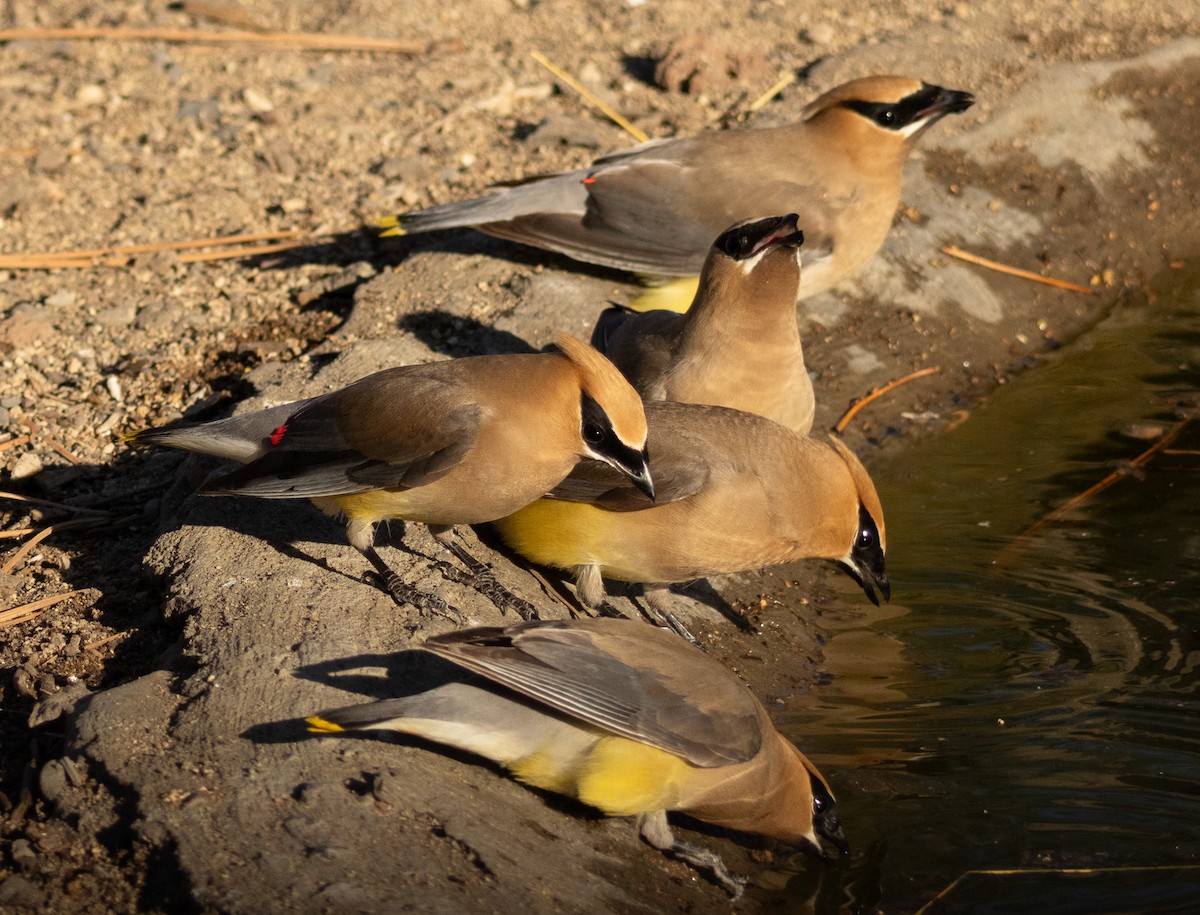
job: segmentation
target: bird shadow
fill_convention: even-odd
[[[507,331],[501,330],[472,318],[453,314],[444,310],[437,309],[421,312],[414,312],[403,315],[397,321],[398,328],[411,334],[430,349],[452,358],[476,355],[507,354],[531,354],[539,351],[522,337]]]
[[[346,266],[365,260],[378,270],[397,268],[416,252],[432,252],[487,256],[531,268],[550,268],[585,274],[607,280],[627,280],[629,274],[607,267],[581,262],[555,252],[499,238],[474,229],[452,229],[383,238],[378,227],[362,225],[346,231],[326,236],[320,241],[273,253],[247,256],[242,263],[266,271],[312,265]]]

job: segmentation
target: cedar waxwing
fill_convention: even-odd
[[[890,587],[885,568],[886,533],[882,508],[868,472],[846,445],[834,437],[828,442],[798,434],[763,417],[719,407],[665,402],[646,403],[650,450],[654,455],[656,498],[654,503],[599,466],[580,465],[546,497],[493,524],[507,544],[518,553],[535,562],[574,573],[578,597],[585,606],[597,609],[604,601],[603,577],[660,587],[647,590],[646,598],[678,628],[660,603],[662,586],[717,574],[739,572],[813,557],[835,561],[858,582],[873,603],[879,603],[874,589],[890,600]]]
[[[813,387],[804,362],[795,301],[800,275],[800,248],[805,236],[797,228],[795,214],[739,222],[716,239],[705,261],[694,303],[684,316],[667,310],[638,313],[616,306],[601,313],[591,343],[611,359],[645,399],[727,406],[766,417],[805,435],[810,431],[814,413]]]
[[[735,674],[673,634],[624,619],[539,622],[462,630],[429,639],[422,647],[478,676],[413,695],[335,709],[307,719],[311,732],[324,733],[373,728],[413,735],[475,753],[505,767],[520,781],[577,799],[611,816],[637,816],[641,834],[649,844],[713,874],[721,885],[737,896],[745,880],[732,876],[717,853],[675,839],[668,824],[667,811],[680,811],[707,823],[788,841],[822,856],[818,835],[827,838],[844,853],[849,850],[828,784],[811,762],[776,730],[763,706]]]
[[[799,289],[800,299],[823,291],[864,265],[879,249],[891,225],[899,201],[903,164],[918,135],[946,114],[965,111],[975,100],[971,94],[896,76],[874,76],[843,83],[809,104],[798,123],[780,127],[708,132],[692,138],[652,141],[599,159],[590,167],[555,175],[535,177],[480,198],[434,206],[386,220],[394,235],[471,226],[496,236],[562,253],[581,261],[654,276],[686,276],[694,279],[664,299],[652,298],[644,306],[686,310],[711,240],[733,223],[767,213],[796,212],[807,239],[804,274]]]
[[[514,511],[553,488],[585,456],[610,465],[649,496],[654,496],[646,449],[647,428],[641,400],[612,364],[593,348],[569,335],[558,335],[558,352],[524,355],[480,356],[393,368],[369,376],[339,390],[308,400],[208,423],[184,423],[136,432],[127,438],[133,445],[162,445],[238,460],[247,465],[207,483],[204,492],[280,499],[309,498],[328,513],[346,517],[349,542],[370,561],[397,602],[445,608],[443,603],[408,586],[386,565],[373,546],[375,527],[380,520],[397,519],[426,523],[435,535],[445,535],[453,525],[489,521]],[[463,550],[438,537],[478,575],[487,569]]]

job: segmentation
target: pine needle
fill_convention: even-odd
[[[948,255],[992,270],[1054,287],[1089,295],[1095,293],[1092,288],[1049,277],[987,259],[963,250],[953,245],[941,247],[942,252]]]
[[[641,143],[647,142],[650,138],[644,131],[634,125],[588,90],[584,86],[538,51],[533,49],[529,54],[533,60],[548,70],[559,79],[582,96],[584,101],[599,111]]]
[[[885,384],[873,390],[861,398],[853,402],[834,427],[834,432],[841,434],[854,416],[870,403],[885,394],[910,381],[936,373],[941,369],[934,367],[928,367],[913,372]]]
[[[746,113],[754,113],[764,107],[777,96],[786,88],[796,81],[796,74],[792,71],[788,71],[774,84],[765,92],[753,101],[746,109]]]
[[[0,629],[12,626],[35,619],[51,606],[62,602],[80,593],[79,591],[71,591],[65,593],[46,598],[6,610],[0,612]]]
[[[176,43],[211,45],[251,44],[275,49],[325,51],[357,51],[391,53],[413,56],[425,54],[448,47],[456,47],[457,43],[434,42],[345,35],[331,35],[308,33],[261,32],[240,30],[212,31],[185,29],[113,27],[106,28],[14,28],[0,30],[0,42],[23,40],[27,41],[66,40],[162,41]]]
[[[132,255],[168,251],[188,251],[199,248],[216,248],[216,251],[179,254],[178,260],[182,263],[193,263],[265,254],[310,244],[319,236],[311,236],[301,230],[292,229],[272,232],[246,233],[209,238],[53,252],[0,255],[0,269],[53,269],[101,266],[122,267],[129,263]],[[270,244],[247,247],[230,247],[259,242],[274,242]]]

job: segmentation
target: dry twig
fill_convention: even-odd
[[[258,255],[311,244],[314,238],[299,230],[292,229],[273,232],[245,233],[208,239],[196,239],[70,251],[0,255],[0,269],[52,269],[103,266],[122,267],[129,263],[132,255],[166,251],[185,251],[198,248],[216,248],[216,251],[181,254],[177,259],[183,264]],[[238,248],[232,246],[268,241],[274,244]]]
[[[0,500],[6,500],[59,509],[65,511],[78,514],[85,514],[100,515],[108,517],[112,514],[104,510],[89,507],[75,506],[50,500],[33,497],[14,492],[0,491]]]
[[[1093,294],[1093,289],[1066,281],[1044,276],[1039,274],[993,261],[965,251],[953,245],[941,247],[942,252],[948,255],[992,270],[1054,287],[1089,295]]]
[[[746,113],[755,113],[766,105],[786,88],[796,81],[796,76],[794,72],[788,71],[774,84],[765,92],[747,106]]]
[[[251,44],[277,49],[327,51],[358,51],[392,53],[413,56],[425,54],[444,48],[446,43],[345,35],[331,35],[306,33],[261,32],[238,30],[222,31],[158,28],[105,27],[100,28],[80,27],[76,28],[14,28],[0,30],[0,42],[19,40],[78,40],[97,39],[127,41],[161,41],[177,43],[222,45]]]
[[[30,441],[30,437],[27,435],[21,435],[0,443],[0,452],[6,451],[12,448],[17,447]]]
[[[1014,543],[1024,540],[1092,497],[1108,488],[1120,480],[1130,475],[1132,468],[1143,466],[1156,454],[1177,439],[1191,419],[1185,419],[1142,453],[1095,484],[1052,511],[1021,534]]]
[[[45,598],[0,612],[0,629],[5,628],[29,621],[38,617],[48,608],[64,601],[80,593],[79,591],[72,591]]]
[[[108,519],[103,517],[88,517],[55,523],[44,528],[24,543],[0,569],[0,574],[10,574],[32,550],[36,545],[44,540],[52,534],[67,530],[84,529],[110,523]]]
[[[533,50],[529,53],[533,60],[548,70],[559,79],[582,96],[583,100],[601,112],[612,121],[632,136],[639,142],[646,142],[650,139],[648,135],[602,101],[571,76],[552,62],[537,50]]]
[[[915,379],[933,374],[940,370],[936,367],[928,367],[913,372],[885,384],[873,390],[866,395],[853,402],[834,427],[833,431],[841,434],[855,415],[871,402],[898,387]]]

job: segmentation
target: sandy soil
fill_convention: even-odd
[[[788,121],[818,92],[852,76],[893,70],[977,93],[979,105],[933,130],[909,167],[903,206],[883,255],[860,277],[805,304],[808,359],[817,381],[818,425],[829,426],[854,396],[921,366],[941,368],[866,410],[847,435],[861,455],[943,427],[978,398],[1096,320],[1124,291],[1196,255],[1200,26],[1194,2],[1032,0],[985,12],[975,4],[750,2],[466,0],[433,6],[349,0],[335,5],[243,4],[244,14],[264,29],[418,38],[431,49],[415,56],[106,41],[10,41],[0,51],[0,253],[35,253],[299,229],[321,240],[286,253],[206,262],[159,250],[78,269],[0,269],[0,469],[3,489],[72,508],[0,499],[0,530],[56,529],[14,564],[15,538],[0,556],[0,611],[67,594],[36,618],[0,631],[0,908],[109,911],[379,910],[404,897],[417,910],[713,910],[728,907],[720,891],[632,840],[628,824],[601,821],[512,784],[487,768],[416,747],[312,742],[287,720],[334,702],[345,656],[395,675],[388,654],[409,642],[408,620],[358,580],[361,567],[336,526],[306,506],[248,507],[189,495],[210,466],[171,454],[128,454],[118,433],[180,416],[216,417],[250,396],[272,402],[333,388],[390,362],[543,346],[560,327],[585,335],[601,305],[636,294],[627,278],[469,233],[381,242],[368,224],[385,213],[471,194],[498,180],[576,165],[632,142],[529,58],[538,48],[654,137],[738,122],[748,103],[786,71],[801,78],[747,123]],[[804,567],[717,583],[723,596],[756,623],[752,634],[701,612],[704,638],[768,700],[792,701],[819,672],[821,601],[859,599],[844,580]],[[7,3],[7,25],[230,27],[228,6],[212,3],[219,17],[151,3]],[[957,265],[936,250],[945,243],[1094,286],[1097,295],[1081,296]],[[495,611],[424,563],[391,553],[417,580],[442,589],[471,622],[496,621]],[[489,553],[503,582],[559,617],[567,611],[506,557]],[[769,868],[771,852],[706,835],[743,872]]]

